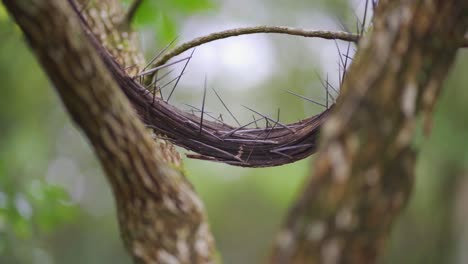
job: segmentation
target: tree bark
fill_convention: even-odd
[[[425,115],[426,124],[430,124],[430,116],[440,89],[468,27],[468,2],[464,0],[394,1],[379,1],[374,20],[372,32],[359,42],[359,48],[344,82],[338,103],[322,131],[322,146],[315,164],[313,176],[308,180],[302,192],[292,208],[278,236],[270,259],[270,263],[376,263],[382,254],[391,227],[396,217],[408,200],[414,182],[414,167],[416,156],[411,147],[411,141],[415,130],[418,112]]]
[[[91,143],[105,171],[112,188],[116,201],[121,233],[126,247],[137,263],[211,263],[214,259],[214,244],[206,219],[203,205],[180,169],[179,159],[174,154],[170,146],[162,148],[163,140],[156,144],[146,131],[143,125],[105,66],[83,27],[82,22],[72,8],[72,2],[59,0],[3,0],[5,5],[23,31],[30,45],[55,87],[71,117],[82,130]],[[86,13],[89,23],[106,47],[124,64],[139,63],[138,51],[118,48],[127,41],[132,41],[124,24],[122,29],[116,30],[115,26],[120,22],[115,15],[120,12],[115,1],[107,0],[99,2],[93,2]]]

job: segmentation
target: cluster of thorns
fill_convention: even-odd
[[[317,151],[319,132],[321,127],[333,108],[339,90],[332,86],[328,80],[321,81],[325,91],[326,99],[324,104],[301,95],[288,91],[288,93],[324,108],[321,113],[290,124],[284,124],[280,122],[280,109],[275,119],[249,107],[242,106],[253,113],[253,121],[242,125],[230,110],[217,91],[213,89],[214,93],[228,113],[239,126],[235,127],[225,123],[221,115],[215,116],[205,110],[207,88],[206,77],[203,92],[203,99],[200,108],[190,105],[186,105],[191,108],[189,112],[180,110],[169,103],[195,51],[195,47],[213,40],[246,34],[261,33],[279,33],[310,37],[317,37],[334,40],[340,56],[339,64],[340,80],[340,85],[343,83],[348,65],[351,43],[356,43],[363,33],[367,12],[367,0],[363,19],[358,26],[357,34],[346,32],[313,31],[284,27],[271,27],[263,26],[259,27],[241,28],[214,33],[183,44],[168,52],[167,51],[174,41],[167,45],[137,76],[128,76],[126,69],[122,68],[104,48],[97,44],[104,61],[118,83],[147,127],[153,129],[158,137],[167,140],[197,154],[188,154],[187,157],[226,163],[233,165],[247,167],[265,167],[276,166],[296,161],[307,157]],[[169,71],[158,77],[158,72],[185,61],[185,63],[180,73],[176,77],[164,84],[160,84],[173,70]],[[193,49],[189,56],[168,63],[169,60],[189,49]],[[336,41],[337,39],[348,41],[348,47],[346,52],[342,53]],[[163,91],[168,87],[172,87],[165,97]],[[265,121],[265,127],[259,127],[258,122]],[[213,119],[209,121],[206,117]]]

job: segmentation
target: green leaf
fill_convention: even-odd
[[[157,31],[158,41],[164,43],[172,41],[177,35],[177,29],[176,22],[170,18],[171,17],[165,15],[161,15],[160,20],[160,21],[157,26]]]
[[[214,7],[213,3],[209,0],[147,0],[142,2],[140,7],[139,7],[133,22],[138,27],[152,27],[156,32],[158,42],[165,43],[172,40],[177,36],[178,26],[177,22],[181,16],[186,16],[198,12],[210,9]],[[128,6],[130,5],[130,0],[125,0]]]
[[[8,19],[8,15],[6,10],[3,4],[1,2],[0,4],[0,21],[3,21]]]

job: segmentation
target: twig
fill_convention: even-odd
[[[231,29],[212,33],[202,36],[181,44],[156,60],[151,66],[156,67],[163,65],[172,58],[190,49],[213,41],[231,37],[250,34],[267,33],[272,33],[292,35],[313,38],[318,38],[338,40],[346,41],[356,43],[360,40],[360,34],[356,34],[347,32],[339,31],[309,30],[304,29],[280,26],[254,26],[252,27],[247,27]],[[467,48],[468,46],[468,37],[466,37],[460,47]]]
[[[327,39],[336,39],[346,41],[357,42],[360,37],[356,34],[338,31],[336,32],[332,31],[314,30],[306,30],[297,28],[278,26],[256,26],[252,27],[248,27],[232,29],[213,33],[191,40],[176,47],[154,62],[153,67],[159,66],[165,63],[170,59],[189,49],[196,47],[209,42],[217,40],[241,35],[263,33],[273,33],[293,35],[307,37],[311,37]]]

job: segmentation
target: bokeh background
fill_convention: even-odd
[[[23,40],[20,32],[0,3],[0,263],[10,264],[97,263],[131,263],[119,238],[113,199],[101,169],[87,142],[71,123],[55,93]],[[286,89],[324,103],[325,91],[318,78],[327,78],[338,88],[340,70],[337,47],[344,53],[348,43],[274,35],[250,35],[211,43],[198,48],[171,102],[187,110],[187,103],[200,108],[204,78],[208,80],[208,88],[215,88],[241,122],[251,121],[252,114],[240,105],[246,105],[271,116],[276,116],[277,109],[281,108],[281,122],[291,122],[319,112],[324,109],[286,93]],[[457,61],[446,83],[434,116],[432,133],[428,138],[419,133],[414,142],[414,147],[419,150],[416,185],[409,205],[397,222],[382,263],[468,263],[468,165],[468,74],[468,54],[467,50],[459,52]],[[300,189],[313,164],[312,158],[278,168],[246,169],[195,160],[184,160],[187,173],[206,205],[212,229],[225,263],[260,263],[266,256],[287,209]],[[135,23],[141,34],[143,48],[148,59],[177,36],[179,42],[214,31],[236,27],[262,24],[291,26],[314,29],[341,30],[345,28],[354,31],[362,17],[365,0],[315,0],[145,0]],[[222,113],[227,122],[233,123],[214,94],[209,90],[206,107],[215,114]],[[176,76],[182,66],[176,66],[171,76]],[[351,45],[350,56],[355,51]]]

